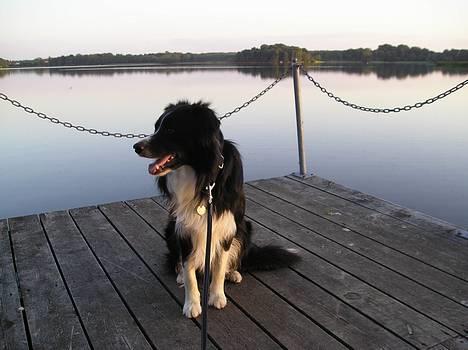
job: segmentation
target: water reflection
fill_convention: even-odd
[[[33,72],[39,76],[56,75],[75,77],[96,76],[112,76],[130,74],[158,74],[167,76],[209,71],[214,72],[231,72],[234,70],[242,74],[265,79],[274,79],[281,75],[287,67],[238,66],[148,66],[124,66],[120,67],[112,66],[93,66],[45,68],[5,69],[0,71],[0,78],[13,74],[29,73]],[[331,64],[319,64],[307,67],[308,71],[326,71],[341,72],[352,75],[374,75],[379,79],[405,79],[411,77],[420,77],[437,72],[450,76],[465,75],[468,73],[468,65],[439,65],[420,63],[396,63],[374,64],[345,64],[341,63]]]
[[[468,228],[468,185],[468,163],[466,155],[468,128],[466,102],[467,88],[441,101],[411,112],[377,116],[347,108],[331,100],[305,80],[301,86],[302,94],[306,155],[310,170],[316,174],[348,186],[461,225]],[[280,68],[261,67],[107,67],[103,68],[77,67],[50,69],[2,70],[1,91],[42,112],[77,124],[102,130],[151,133],[156,117],[168,103],[182,98],[209,101],[219,115],[234,109],[263,89],[271,80],[282,72]],[[4,131],[0,141],[0,218],[150,196],[156,194],[153,180],[146,172],[148,161],[135,156],[132,147],[134,140],[103,138],[65,129],[34,117],[0,100],[0,128]],[[238,143],[243,157],[246,180],[282,176],[297,170],[297,151],[294,107],[291,78],[286,78],[260,100],[222,123],[224,136]],[[439,67],[423,65],[321,65],[308,68],[323,85],[351,102],[378,107],[393,107],[413,103],[434,95],[468,78],[468,70],[461,67]]]
[[[358,65],[354,64],[344,65],[321,65],[309,67],[313,70],[330,71],[340,71],[348,74],[363,75],[374,75],[380,79],[391,79],[389,78],[404,79],[410,77],[419,77],[438,72],[444,75],[456,76],[454,75],[466,75],[468,72],[468,65],[436,65],[420,63],[387,63],[385,64],[378,64]]]

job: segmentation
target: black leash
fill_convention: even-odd
[[[212,229],[212,190],[216,184],[214,183],[208,186],[208,190],[209,196],[208,200],[207,223],[207,232],[205,254],[205,261],[204,274],[203,287],[202,310],[202,321],[201,344],[201,349],[205,350],[207,346],[207,327],[208,317],[207,313],[208,309],[208,292],[210,280],[210,267],[211,251]]]

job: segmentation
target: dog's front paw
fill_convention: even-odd
[[[231,282],[236,283],[240,283],[242,280],[242,275],[237,271],[231,271],[226,274],[226,279],[230,281]]]
[[[210,294],[209,298],[208,305],[212,306],[218,309],[221,309],[225,307],[227,303],[227,301],[226,297],[224,293],[221,294],[215,293],[211,294]]]
[[[194,318],[198,317],[201,313],[201,305],[199,301],[186,301],[183,308],[183,313],[186,317],[190,318]]]

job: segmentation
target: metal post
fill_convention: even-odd
[[[298,64],[297,59],[294,59],[292,65],[293,82],[294,90],[295,104],[296,118],[297,128],[298,148],[300,173],[294,173],[294,175],[304,178],[307,177],[307,171],[305,153],[304,149],[303,134],[303,122],[301,113],[300,92],[299,78],[300,64]]]

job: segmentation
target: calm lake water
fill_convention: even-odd
[[[309,170],[320,176],[468,228],[468,87],[437,103],[409,112],[385,115],[374,115],[347,108],[327,98],[304,77],[301,83],[304,115],[306,152]],[[37,110],[70,122],[102,130],[151,133],[155,119],[166,104],[182,98],[211,101],[214,109],[221,115],[254,96],[274,79],[278,71],[271,68],[183,68],[139,67],[135,68],[74,68],[0,71],[0,91]],[[133,140],[99,137],[66,129],[36,118],[0,100],[0,123],[2,134],[0,141],[0,218],[150,196],[156,193],[153,179],[147,173],[148,160],[137,157],[132,150]],[[261,99],[224,122],[222,126],[225,137],[237,142],[244,158],[246,180],[282,176],[298,170],[295,118],[291,77],[287,78]],[[309,68],[314,77],[323,85],[348,101],[368,106],[391,107],[409,104],[434,96],[468,78],[468,69],[436,69],[422,65],[396,65],[331,67]]]

